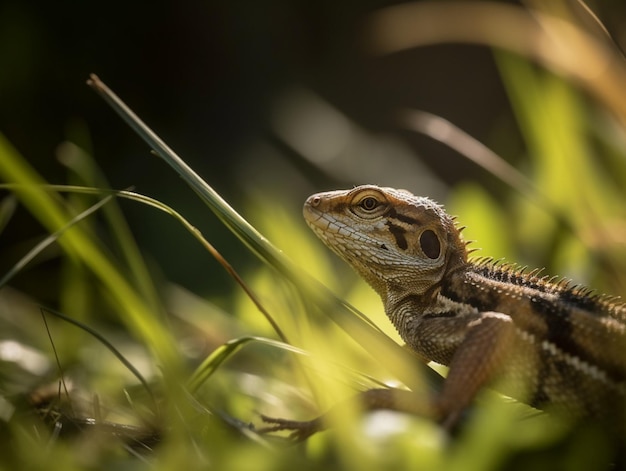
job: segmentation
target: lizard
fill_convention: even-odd
[[[452,429],[481,389],[491,387],[535,408],[558,411],[579,419],[590,418],[608,422],[622,435],[626,426],[626,306],[616,298],[601,295],[565,280],[542,275],[542,270],[529,271],[488,259],[470,257],[471,250],[461,234],[463,228],[438,204],[429,198],[416,196],[408,191],[363,184],[352,189],[323,192],[310,196],[304,204],[303,215],[313,232],[334,252],[358,272],[380,296],[386,313],[408,348],[425,360],[448,366],[449,370],[440,393],[421,404],[415,404],[415,395],[398,390],[374,389],[361,393],[361,401],[366,409],[392,409],[423,414]],[[295,439],[303,439],[325,427],[324,415],[310,421],[296,421],[263,417],[269,431],[290,430]]]

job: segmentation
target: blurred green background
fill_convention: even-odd
[[[448,187],[461,182],[477,182],[498,198],[508,189],[454,151],[428,137],[400,129],[394,117],[399,108],[421,109],[449,120],[515,164],[522,162],[525,147],[489,48],[474,45],[442,44],[380,56],[367,51],[366,22],[374,11],[395,2],[375,1],[305,1],[109,2],[49,2],[4,0],[0,6],[0,129],[20,152],[51,182],[64,183],[66,171],[55,158],[59,144],[69,139],[91,152],[113,188],[133,187],[180,209],[202,229],[207,230],[229,258],[238,261],[242,252],[228,241],[228,236],[166,167],[149,155],[147,149],[84,83],[89,73],[97,73],[219,192],[240,209],[259,196],[255,191],[272,192],[279,204],[297,216],[304,197],[315,191],[367,183],[402,187],[445,201]],[[175,227],[165,227],[159,217],[131,205],[129,218],[145,252],[156,259],[168,277],[203,293],[226,288],[220,272],[212,276],[192,245],[177,244],[175,255],[171,249],[177,235]],[[618,0],[589,3],[619,44],[625,44],[626,5]],[[0,255],[2,266],[12,260],[16,244],[38,234],[39,229],[23,219],[3,233]],[[54,298],[53,272],[41,271],[40,288]],[[36,273],[14,283],[35,283]],[[310,139],[294,148],[299,133]],[[321,148],[307,156],[307,145]]]
[[[100,448],[90,454],[93,441],[66,448],[54,438],[32,438],[28,421],[5,427],[13,392],[25,393],[60,376],[37,307],[57,308],[95,328],[112,341],[153,384],[166,403],[182,405],[183,428],[177,428],[178,413],[161,412],[173,430],[157,464],[163,469],[204,468],[208,460],[233,470],[245,461],[253,469],[290,469],[294,462],[315,470],[329,465],[357,470],[369,463],[390,469],[420,466],[431,469],[510,469],[522,454],[517,466],[551,469],[563,459],[575,470],[611,460],[611,452],[585,431],[571,436],[546,422],[521,421],[497,401],[483,412],[451,451],[437,426],[420,420],[381,427],[383,438],[350,422],[344,432],[314,441],[309,448],[271,453],[212,422],[204,409],[223,410],[244,421],[257,421],[256,411],[287,417],[310,418],[353,390],[374,384],[359,374],[397,383],[385,366],[385,354],[361,348],[314,309],[306,295],[244,248],[173,171],[157,158],[84,82],[94,72],[235,208],[295,262],[375,320],[387,334],[398,340],[375,295],[309,233],[299,213],[305,197],[314,192],[368,183],[404,188],[440,201],[469,228],[463,234],[485,255],[539,268],[613,294],[626,295],[626,104],[625,79],[626,4],[619,0],[596,2],[413,2],[419,9],[385,17],[390,1],[334,1],[80,2],[3,1],[0,5],[0,131],[23,158],[50,183],[133,188],[174,208],[197,227],[242,276],[293,343],[320,357],[303,371],[288,353],[264,344],[229,353],[224,366],[211,355],[232,340],[248,335],[277,336],[242,291],[211,256],[175,221],[145,206],[124,200],[118,202],[156,289],[154,298],[137,288],[152,309],[129,320],[85,260],[78,262],[54,243],[17,274],[0,293],[0,347],[33,348],[23,365],[0,348],[0,437],[18,462],[36,444],[28,464],[45,470],[50,456],[72,469],[146,464]],[[85,415],[94,415],[94,394],[115,405],[106,411],[110,421],[135,424],[155,412],[132,386],[138,381],[95,340],[70,325],[54,321],[52,333],[64,372],[84,389]],[[36,211],[16,204],[3,189],[0,211],[0,273],[4,274],[48,233]],[[100,213],[83,222],[92,241],[116,262],[123,258],[116,237],[124,224]],[[218,371],[188,403],[166,384],[171,377],[186,377],[205,360]],[[163,360],[172,344],[182,359],[179,372],[165,370],[146,350]],[[63,200],[73,215],[96,200],[73,194]],[[422,111],[419,132],[400,119],[406,109]],[[134,282],[136,274],[120,261],[119,273]],[[461,130],[487,147],[479,148]]]

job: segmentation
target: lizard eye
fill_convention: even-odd
[[[367,211],[371,211],[375,209],[379,205],[379,201],[375,198],[370,196],[363,199],[359,204],[359,206],[363,209]]]
[[[433,230],[425,230],[420,236],[419,243],[420,241],[420,247],[423,253],[429,258],[434,260],[438,258],[441,252],[441,244],[438,237]]]

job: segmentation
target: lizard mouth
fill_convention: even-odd
[[[316,208],[321,202],[321,198],[317,195],[313,195],[305,201],[303,208],[303,214],[305,221],[311,226],[316,224],[320,220],[322,216],[322,212]]]

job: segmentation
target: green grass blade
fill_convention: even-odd
[[[304,299],[316,307],[311,312],[328,316],[343,329],[365,349],[370,352],[410,388],[421,391],[441,384],[441,377],[430,368],[422,368],[423,374],[417,373],[419,361],[382,332],[353,307],[338,298],[329,290],[320,283],[290,263],[288,259],[239,214],[171,149],[144,123],[95,75],[91,75],[88,83],[157,154],[169,164],[200,197],[228,228],[249,247],[251,251],[294,283],[302,294]],[[427,383],[423,381],[427,375]]]
[[[111,200],[112,196],[108,196],[70,220],[68,223],[58,230],[48,236],[34,247],[17,262],[0,280],[0,288],[4,286],[30,262],[46,248],[57,240],[67,230],[102,207]]]
[[[129,278],[150,305],[155,312],[159,311],[162,304],[152,278],[126,220],[117,204],[109,204],[104,207],[102,212],[111,236],[111,243],[120,255],[121,261]],[[59,147],[58,158],[73,174],[68,177],[72,180],[78,180],[79,184],[83,186],[97,188],[110,188],[109,183],[89,154],[74,144],[67,142]]]
[[[237,235],[256,255],[277,267],[285,265],[284,256],[274,247],[250,224],[241,216],[189,166],[120,99],[101,81],[93,74],[88,82],[139,136],[147,143],[150,148],[179,174],[183,179],[200,197],[227,227]]]
[[[287,342],[286,337],[277,323],[259,301],[258,298],[229,263],[220,254],[209,241],[205,239],[201,232],[196,228],[179,213],[169,206],[153,198],[137,193],[129,191],[108,190],[95,188],[71,185],[44,185],[43,187],[51,191],[96,195],[109,194],[109,197],[115,196],[144,204],[168,214],[179,222],[223,267],[235,280],[249,297],[275,331],[281,340]],[[0,287],[5,283],[47,246],[58,238],[62,231],[57,231],[39,244],[33,249],[11,270],[0,281]],[[0,188],[11,190],[21,187],[20,185],[10,184],[0,184]],[[79,215],[63,229],[68,228],[83,217]],[[101,204],[96,208],[85,211],[82,215],[89,211],[89,214],[99,208]]]
[[[105,289],[120,308],[120,318],[138,338],[142,339],[157,358],[166,376],[179,374],[182,367],[180,357],[171,335],[161,322],[159,317],[129,283],[123,274],[90,236],[77,225],[72,225],[57,241],[71,259],[86,266],[102,284]],[[0,134],[0,177],[5,181],[18,184],[12,189],[24,206],[52,233],[63,229],[72,218],[64,206],[60,197],[46,189],[44,180],[12,147],[4,137]]]
[[[14,213],[17,206],[17,201],[13,195],[8,195],[10,196],[4,198],[0,203],[0,233],[2,233],[4,229],[10,220]]]
[[[69,323],[88,333],[96,339],[112,353],[135,377],[142,385],[156,406],[156,398],[148,382],[132,363],[124,357],[120,351],[109,341],[97,331],[89,326],[66,315],[59,311],[44,306],[41,311],[48,313]]]
[[[303,355],[308,355],[305,351],[294,347],[285,343],[265,338],[253,336],[247,336],[228,341],[213,351],[198,367],[191,376],[188,382],[188,388],[191,393],[195,393],[200,386],[209,379],[210,376],[228,359],[249,343],[258,343],[267,345]]]

